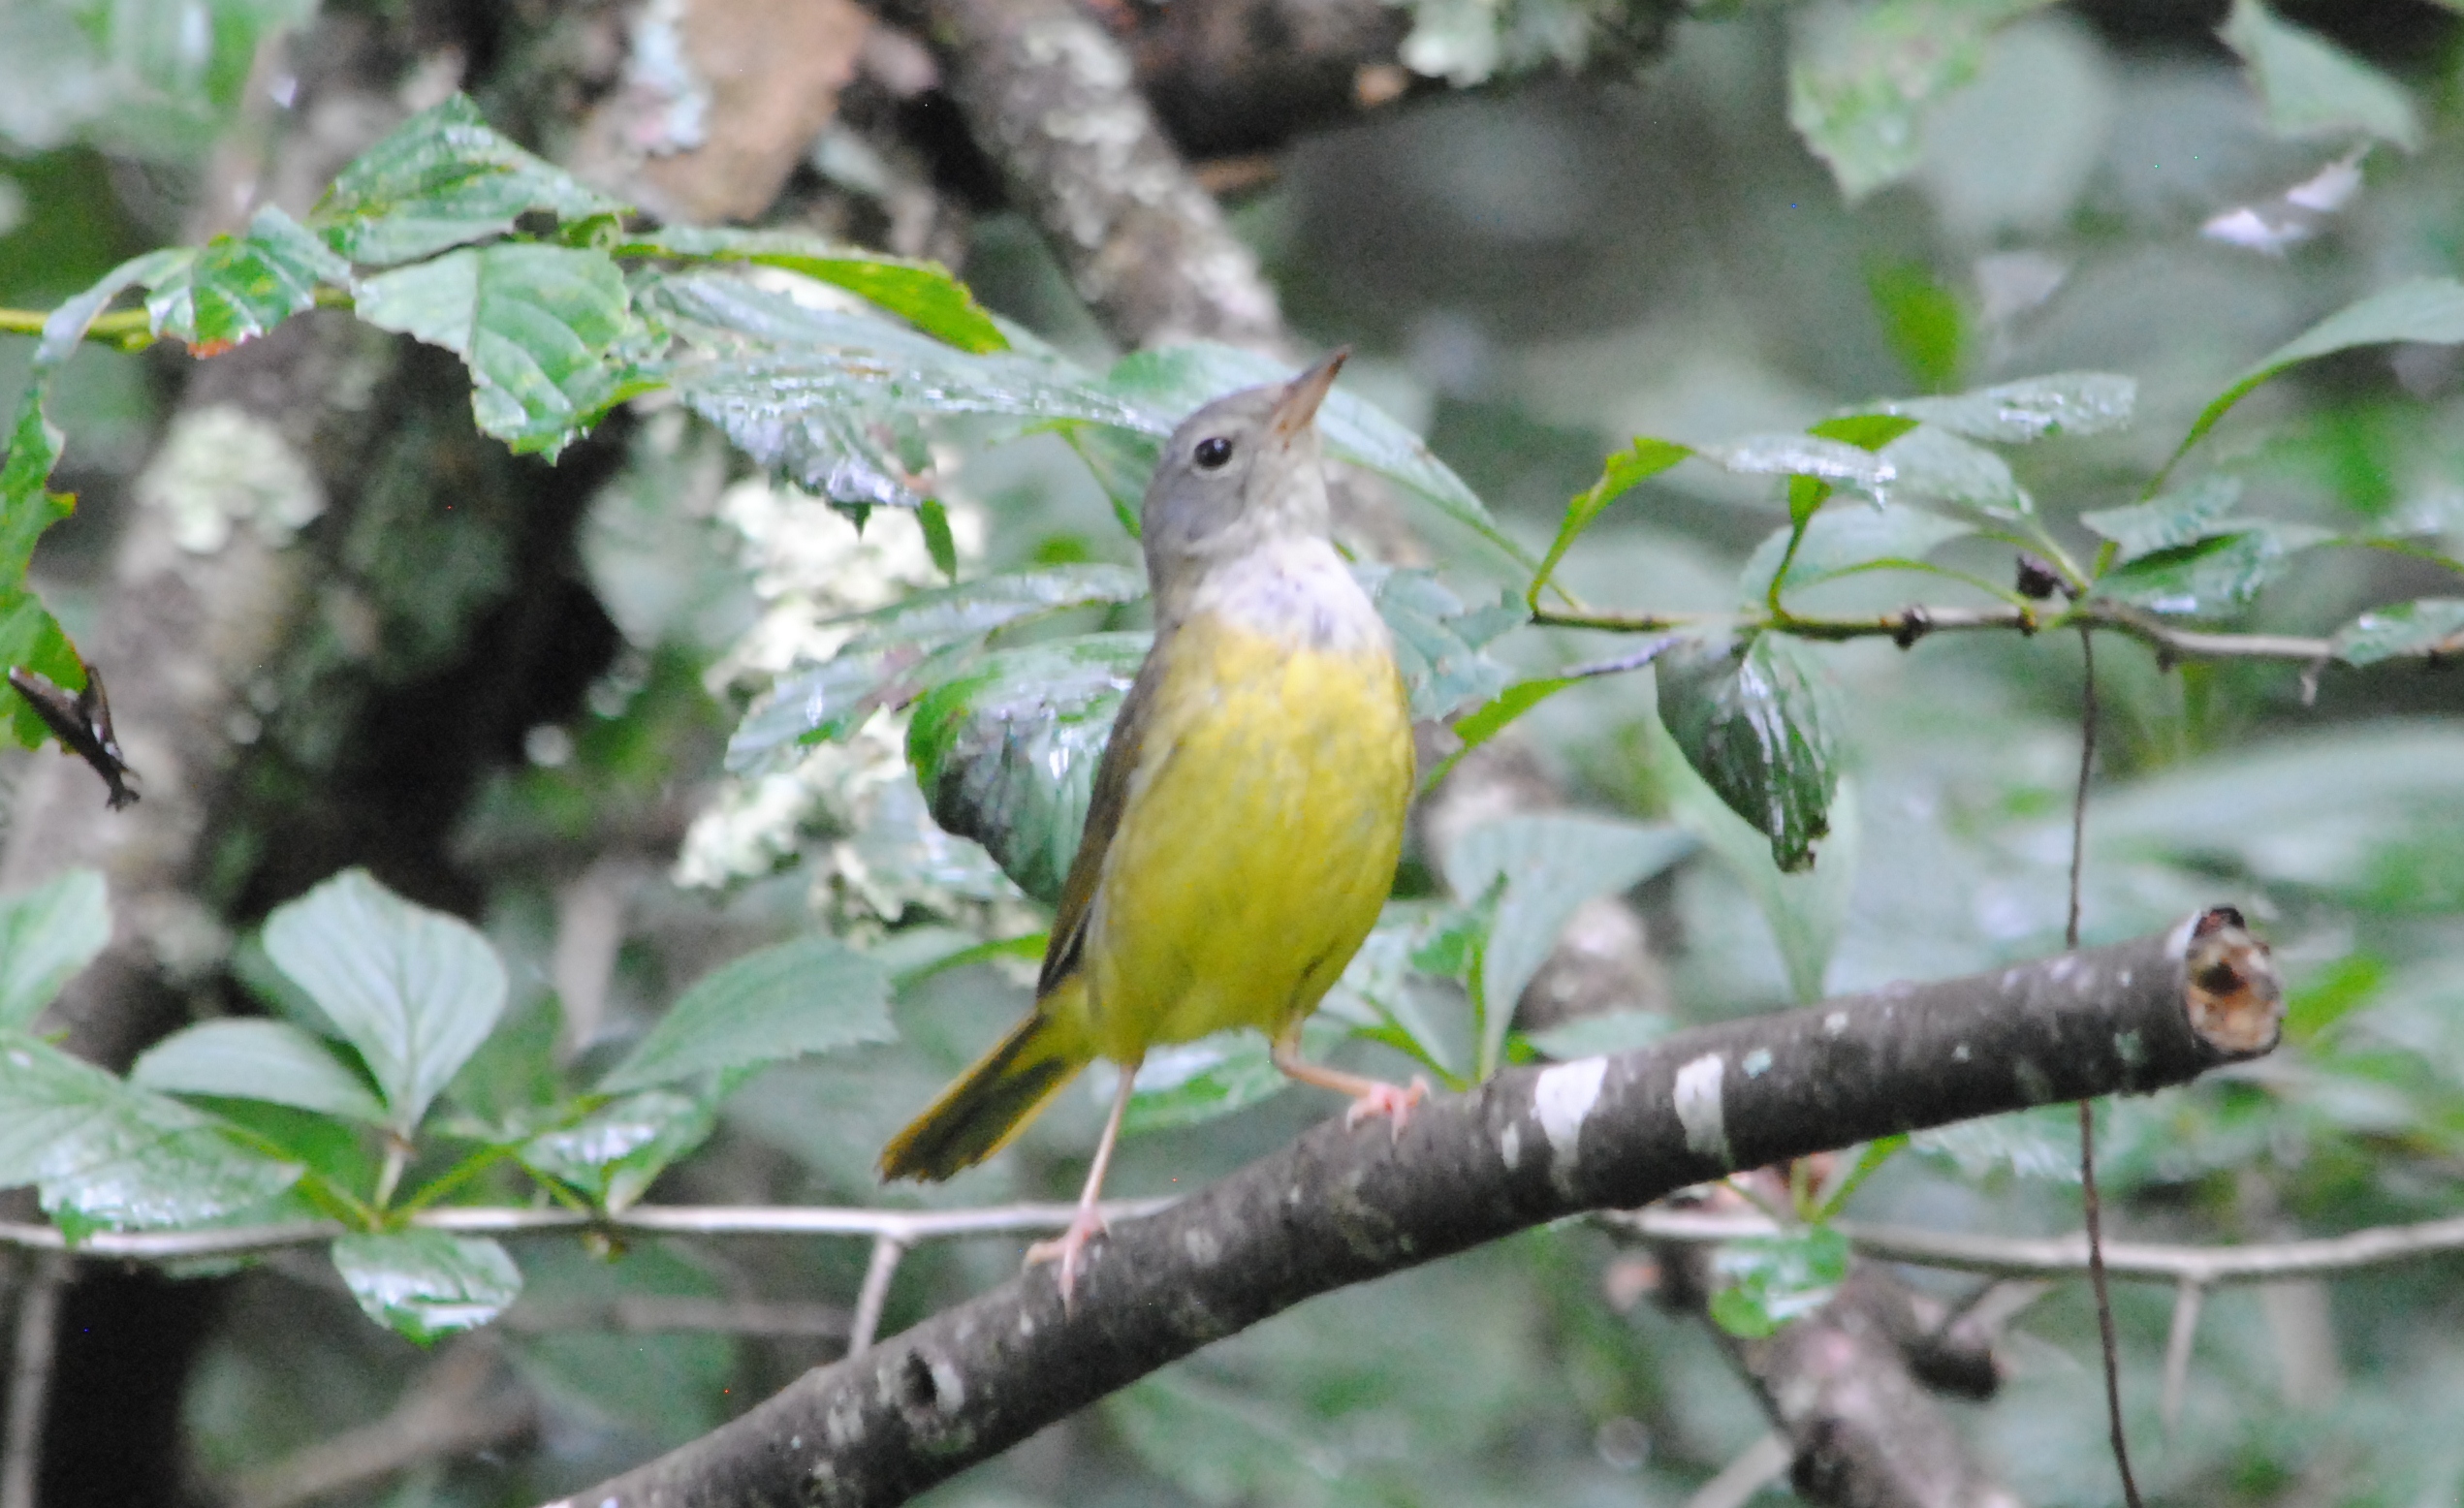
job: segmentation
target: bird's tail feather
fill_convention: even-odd
[[[889,1142],[879,1163],[884,1178],[943,1179],[993,1155],[1012,1140],[1043,1105],[1092,1058],[1082,1034],[1043,1011],[1034,1012],[945,1090],[917,1118]]]

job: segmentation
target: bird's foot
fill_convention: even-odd
[[[1058,1262],[1057,1279],[1066,1310],[1072,1299],[1075,1280],[1085,1248],[1095,1237],[1108,1234],[1108,1225],[1097,1206],[1083,1204],[1070,1224],[1057,1239],[1032,1243],[1026,1252],[1025,1265],[1029,1268],[1049,1262]]]
[[[1376,1082],[1356,1095],[1345,1114],[1346,1128],[1354,1127],[1365,1120],[1383,1117],[1389,1120],[1391,1135],[1398,1139],[1412,1111],[1431,1091],[1425,1077],[1415,1076],[1408,1086]]]

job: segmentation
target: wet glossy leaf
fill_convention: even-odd
[[[625,364],[616,348],[633,329],[622,272],[603,252],[548,245],[510,243],[461,250],[366,278],[360,285],[356,305],[362,320],[461,355],[473,378],[473,413],[481,429],[520,452],[540,452],[553,458],[628,392]]]
[[[944,830],[979,841],[1023,891],[1048,902],[1057,899],[1081,835],[1096,770],[1119,707],[1152,641],[1141,634],[1100,634],[995,652],[926,693],[915,704],[906,751],[934,819]]]
[[[855,1045],[895,1040],[887,1010],[890,984],[879,964],[828,935],[812,934],[748,954],[699,980],[683,993],[627,1057],[600,1083],[602,1091],[622,1093],[710,1072],[741,1068]]]
[[[2001,456],[1936,424],[1923,424],[1883,447],[1880,455],[1895,468],[1896,479],[1881,491],[1885,500],[1898,503],[1943,505],[2001,521],[2032,516],[2035,503]]]
[[[662,227],[610,249],[617,256],[653,256],[780,267],[849,291],[961,351],[987,353],[1008,350],[1009,342],[965,286],[938,264],[893,257],[789,233],[679,225]]]
[[[0,1030],[28,1028],[67,983],[102,953],[110,941],[111,923],[106,882],[97,870],[76,867],[34,889],[0,898]]]
[[[2363,613],[2336,634],[2333,641],[2335,657],[2350,665],[2363,666],[2393,658],[2429,652],[2452,653],[2464,650],[2464,599],[2423,599]]]
[[[233,1143],[207,1116],[165,1096],[141,1089],[28,1035],[0,1032],[0,1187],[36,1183],[45,1209],[73,1236],[95,1230],[176,1227],[205,1223],[262,1204],[289,1187],[300,1174],[299,1166],[266,1157]]]
[[[1808,522],[1780,588],[1783,594],[1855,571],[1915,564],[1940,546],[1974,532],[1974,526],[1912,507],[1890,505],[1880,508],[1832,508],[1819,513]],[[1763,601],[1788,547],[1791,530],[1783,528],[1766,537],[1750,558],[1739,580],[1740,598],[1749,604]]]
[[[2281,575],[2289,563],[2289,550],[2276,530],[2252,528],[2149,553],[2098,579],[2093,589],[2096,596],[2128,603],[2161,614],[2200,617],[2223,616],[2248,606],[2265,585]]]
[[[1507,817],[1472,828],[1457,838],[1444,859],[1447,883],[1457,896],[1482,897],[1501,883],[1480,958],[1482,997],[1486,1004],[1478,1061],[1484,1073],[1501,1062],[1505,1035],[1519,1000],[1579,906],[1596,895],[1621,894],[1693,852],[1695,838],[1673,826],[1641,824],[1570,814]]]
[[[2326,318],[2254,365],[2202,410],[2174,453],[2174,461],[2199,441],[2234,406],[2251,392],[2291,366],[2324,355],[2360,346],[2406,341],[2447,345],[2464,343],[2464,284],[2450,278],[2416,278],[2373,294]]]
[[[1768,1337],[1785,1325],[1822,1306],[1847,1275],[1851,1253],[1847,1238],[1828,1226],[1816,1224],[1771,1238],[1752,1239],[1725,1243],[1717,1249],[1712,1264],[1717,1290],[1709,1306],[1711,1317],[1725,1332],[1749,1340]]]
[[[1741,644],[1678,651],[1660,660],[1658,679],[1660,718],[1688,762],[1729,807],[1768,838],[1774,861],[1784,872],[1804,868],[1814,864],[1814,846],[1828,831],[1828,806],[1838,784],[1832,713],[1815,669],[1791,644],[1767,633]]]
[[[2280,136],[2335,136],[2357,133],[2397,143],[2409,151],[2420,145],[2421,127],[2407,91],[2391,78],[2314,32],[2282,20],[2257,0],[2236,0],[2218,34],[2243,59],[2266,110],[2268,123]]]
[[[2128,562],[2160,550],[2192,544],[2209,535],[2211,525],[2226,516],[2241,496],[2242,483],[2232,475],[2213,474],[2136,505],[2082,514],[2080,522],[2115,545],[2118,560]]]
[[[1469,1066],[1475,1049],[1460,994],[1449,990],[1445,1001],[1433,1002],[1416,976],[1427,975],[1463,984],[1486,939],[1492,909],[1484,904],[1466,907],[1431,901],[1389,901],[1373,930],[1320,1007],[1321,1018],[1348,1024],[1354,1035],[1386,1043],[1423,1062],[1450,1087],[1469,1084]]]
[[[146,304],[153,331],[185,343],[196,355],[208,356],[265,333],[289,317],[313,307],[320,286],[348,287],[350,265],[274,205],[261,206],[241,236],[221,235],[188,254],[180,265],[145,281],[150,293]]]
[[[1832,484],[1869,489],[1890,483],[1896,476],[1895,468],[1886,460],[1858,446],[1809,434],[1781,433],[1750,437],[1699,450],[1701,456],[1738,474],[1802,476]]]
[[[1327,455],[1389,479],[1435,508],[1450,522],[1474,533],[1526,572],[1535,564],[1519,544],[1501,530],[1480,498],[1409,429],[1339,386],[1322,402],[1316,421]],[[1233,391],[1261,384],[1286,382],[1296,374],[1289,365],[1262,355],[1206,341],[1135,353],[1117,363],[1105,379],[1105,388],[1148,413],[1147,432],[1167,436],[1194,408]]]
[[[637,1202],[666,1167],[702,1145],[715,1126],[714,1107],[705,1099],[667,1089],[652,1089],[621,1097],[572,1125],[537,1135],[522,1145],[521,1155],[524,1164],[581,1189],[605,1210],[619,1211]]]
[[[507,985],[504,969],[487,940],[466,922],[406,902],[360,869],[351,869],[273,911],[264,928],[265,949],[281,971],[313,997],[328,1019],[361,1053],[388,1106],[389,1125],[406,1137],[416,1128],[432,1100],[492,1029],[504,1006]]]
[[[197,1023],[166,1038],[140,1056],[128,1075],[132,1084],[164,1092],[262,1100],[371,1123],[384,1123],[387,1110],[374,1092],[313,1035],[290,1023],[261,1019],[233,1019]]]
[[[1127,604],[1147,596],[1145,574],[1135,568],[1103,564],[1073,564],[993,574],[953,586],[913,593],[893,606],[842,621],[858,630],[845,647],[847,652],[904,646],[932,651],[1006,627],[1078,608]]]
[[[1394,637],[1397,659],[1411,698],[1411,717],[1416,721],[1440,720],[1502,691],[1508,677],[1505,668],[1485,652],[1486,646],[1507,631],[1529,620],[1529,609],[1510,593],[1490,606],[1469,607],[1430,571],[1362,564],[1353,567]]]
[[[1844,197],[1851,203],[1909,174],[1920,160],[1923,123],[1928,107],[1974,77],[1983,59],[1984,44],[1993,29],[2049,0],[1882,0],[1876,4],[1836,12],[1802,29],[1790,53],[1788,118],[1812,150],[1828,164]]]
[[[626,206],[598,193],[490,128],[469,99],[458,94],[406,121],[339,173],[310,219],[333,249],[361,264],[386,267],[509,232],[523,213],[545,212],[569,221],[621,212]]]
[[[1949,396],[1901,399],[1879,405],[1877,411],[1912,417],[1970,439],[2006,444],[2027,443],[2053,435],[2087,436],[2126,428],[2134,415],[2136,382],[2130,377],[2099,372],[2069,372],[2030,378]]]
[[[458,1237],[435,1231],[347,1235],[332,1242],[332,1259],[356,1302],[368,1317],[422,1344],[490,1323],[520,1295],[522,1275],[501,1244],[490,1239]]]
[[[883,649],[863,653],[842,653],[822,664],[791,671],[779,676],[769,693],[753,705],[730,739],[724,767],[735,775],[760,774],[786,767],[809,744],[841,740],[855,733],[879,707],[904,699],[914,685],[908,675],[924,663],[915,651]]]
[[[1644,481],[1666,470],[1695,453],[1690,447],[1649,436],[1637,436],[1627,449],[1610,454],[1605,462],[1600,480],[1570,501],[1558,532],[1534,575],[1530,597],[1533,602],[1576,538],[1612,503]]]
[[[1140,1067],[1122,1129],[1131,1134],[1199,1124],[1271,1098],[1292,1084],[1273,1063],[1268,1039],[1256,1030],[1239,1030],[1153,1049]],[[1320,1016],[1303,1026],[1303,1056],[1319,1059],[1345,1034],[1341,1024]],[[1090,1076],[1088,1091],[1108,1106],[1119,1082],[1107,1064]]]
[[[1524,1034],[1524,1040],[1539,1053],[1559,1061],[1628,1052],[1652,1045],[1675,1029],[1676,1022],[1661,1013],[1638,1010],[1615,1010],[1573,1019],[1553,1026]]]

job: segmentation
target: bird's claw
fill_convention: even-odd
[[[1108,1224],[1097,1208],[1087,1206],[1081,1208],[1068,1227],[1057,1239],[1032,1243],[1026,1252],[1025,1265],[1029,1268],[1049,1262],[1058,1262],[1057,1280],[1066,1310],[1073,1297],[1075,1280],[1084,1249],[1095,1237],[1108,1234]]]
[[[1345,1114],[1346,1128],[1355,1127],[1364,1120],[1382,1117],[1389,1119],[1392,1138],[1399,1139],[1411,1112],[1431,1091],[1425,1077],[1415,1076],[1408,1086],[1379,1083],[1355,1097]]]

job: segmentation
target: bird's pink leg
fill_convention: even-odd
[[[1100,1191],[1133,1089],[1137,1064],[1122,1065],[1119,1089],[1109,1115],[1074,1217],[1058,1238],[1030,1245],[1025,1257],[1027,1267],[1058,1261],[1057,1276],[1065,1310],[1070,1304],[1081,1255],[1089,1242],[1109,1230],[1100,1210]]]
[[[1347,1095],[1353,1100],[1344,1116],[1347,1127],[1374,1118],[1388,1118],[1392,1135],[1399,1138],[1412,1109],[1430,1092],[1427,1081],[1416,1075],[1409,1085],[1400,1085],[1309,1062],[1300,1055],[1300,1019],[1295,1019],[1273,1041],[1272,1057],[1277,1068],[1292,1080]]]

